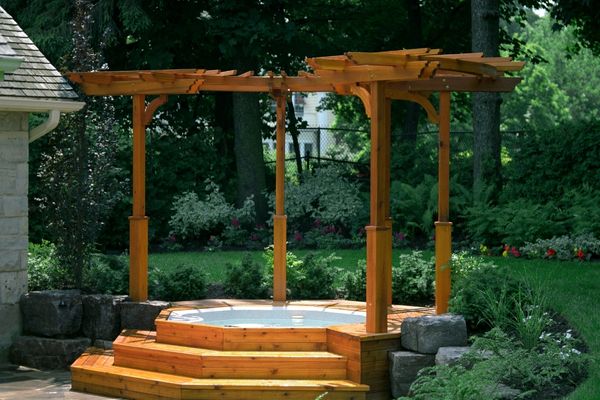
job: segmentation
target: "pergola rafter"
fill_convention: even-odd
[[[87,95],[109,96],[124,95],[133,96],[133,215],[130,219],[130,296],[137,301],[147,300],[148,219],[145,215],[145,129],[157,108],[165,102],[168,95],[196,94],[205,91],[258,92],[269,93],[276,99],[277,109],[276,207],[274,218],[274,301],[286,301],[286,219],[284,206],[285,98],[290,92],[333,92],[343,95],[353,95],[360,98],[371,121],[371,194],[370,221],[367,227],[367,332],[375,333],[387,331],[387,307],[391,304],[392,222],[390,212],[390,152],[391,100],[411,101],[421,105],[427,113],[429,121],[439,125],[439,171],[438,220],[435,224],[436,236],[436,312],[446,312],[450,290],[451,223],[449,217],[450,92],[511,92],[521,79],[505,76],[505,72],[520,71],[525,64],[506,57],[484,57],[482,53],[445,54],[439,49],[422,48],[371,53],[349,52],[342,55],[310,58],[305,59],[313,72],[300,71],[297,76],[289,76],[282,70],[278,76],[270,72],[258,77],[251,71],[240,73],[234,70],[177,69],[144,71],[114,71],[74,72],[67,74],[70,80],[81,85]],[[439,104],[437,109],[430,99],[434,92],[439,92]],[[146,106],[145,96],[158,96]]]

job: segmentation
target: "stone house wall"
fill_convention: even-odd
[[[21,333],[21,315],[18,302],[22,294],[27,291],[27,258],[28,236],[28,147],[29,143],[28,122],[28,113],[22,112],[0,112],[0,362],[6,361],[8,348],[15,337]]]

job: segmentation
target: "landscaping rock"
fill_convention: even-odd
[[[410,387],[416,378],[420,370],[434,365],[435,360],[433,355],[428,355],[407,351],[389,352],[390,370],[390,380],[393,399],[394,398],[407,395]]]
[[[485,398],[491,398],[501,400],[510,400],[518,398],[519,395],[521,395],[522,391],[518,389],[515,389],[503,384],[498,384],[488,389],[485,394]]]
[[[96,295],[82,295],[83,312],[82,329],[83,335],[89,338],[93,341],[99,339],[112,341],[116,338],[121,330],[120,305],[128,296]]]
[[[121,329],[129,329],[150,330],[152,331],[156,329],[154,320],[162,310],[169,307],[170,303],[162,301],[149,301],[145,302],[123,302],[120,304],[121,314]]]
[[[401,325],[401,344],[406,349],[427,354],[435,354],[440,347],[455,346],[465,346],[467,343],[467,334],[466,323],[463,316],[448,314],[442,315],[430,315],[419,317],[408,318],[403,321]]]
[[[11,347],[10,354],[10,359],[12,363],[38,369],[66,369],[90,346],[91,342],[89,338],[58,339],[29,336],[20,336],[15,341]]]
[[[103,340],[98,339],[93,342],[93,346],[100,349],[108,350],[112,349],[113,345],[113,341]]]
[[[79,291],[75,290],[57,290],[53,291],[46,291],[30,292],[23,295],[20,301],[23,323],[23,330],[26,333],[47,337],[61,337],[75,335],[80,331],[83,311],[81,296]]]
[[[469,352],[470,348],[469,346],[452,346],[448,347],[440,347],[437,352],[435,358],[435,364],[449,366],[457,364],[462,356],[468,352]]]

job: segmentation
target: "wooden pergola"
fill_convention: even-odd
[[[392,223],[390,213],[391,99],[416,102],[426,110],[429,121],[439,126],[438,220],[435,224],[436,313],[447,312],[450,291],[451,225],[449,217],[449,198],[450,106],[451,92],[511,92],[521,79],[505,76],[505,72],[521,70],[525,64],[506,57],[483,57],[483,53],[442,54],[440,49],[423,48],[370,53],[350,52],[340,55],[306,59],[313,72],[300,71],[297,76],[288,76],[282,70],[278,76],[270,72],[258,77],[250,71],[239,74],[234,70],[175,69],[171,70],[74,72],[67,74],[70,80],[81,85],[86,94],[92,96],[133,95],[133,214],[130,218],[130,297],[137,301],[147,301],[148,218],[145,214],[145,130],[157,108],[166,102],[168,95],[196,94],[203,91],[257,92],[269,93],[276,99],[277,109],[276,138],[276,196],[274,222],[274,264],[273,301],[286,301],[286,219],[284,202],[285,120],[286,96],[293,92],[334,92],[341,95],[354,95],[360,98],[371,121],[370,218],[367,227],[367,307],[366,330],[370,333],[387,332],[387,307],[391,305]],[[438,108],[430,100],[436,91],[439,95]],[[146,96],[155,96],[150,102],[146,103]]]

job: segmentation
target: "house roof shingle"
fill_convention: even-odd
[[[77,100],[78,96],[66,80],[45,57],[7,12],[0,6],[0,56],[20,58],[24,61],[17,70],[11,73],[5,73],[4,80],[0,80],[0,97],[13,97],[46,100]]]

